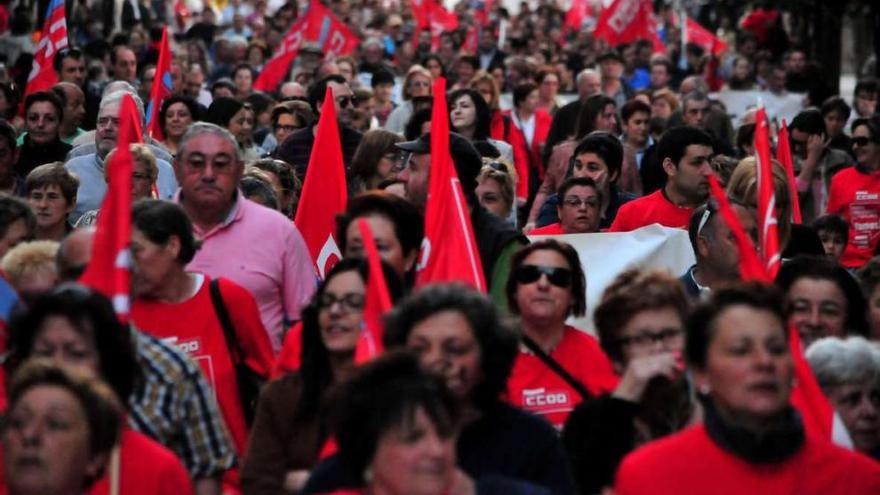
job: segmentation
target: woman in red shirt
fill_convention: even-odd
[[[594,337],[565,324],[569,316],[583,316],[586,311],[586,285],[584,273],[577,252],[569,245],[550,238],[527,246],[514,255],[506,291],[511,312],[520,315],[522,328],[522,344],[507,384],[507,399],[513,404],[542,416],[560,429],[573,408],[584,399],[613,390],[617,381],[612,365]]]
[[[687,322],[686,355],[704,407],[704,422],[682,432],[648,444],[625,458],[617,475],[615,490],[618,495],[643,494],[711,493],[720,495],[750,493],[796,494],[804,493],[854,495],[880,493],[880,466],[868,458],[833,445],[826,439],[806,435],[800,416],[789,402],[794,374],[782,297],[777,289],[756,283],[746,283],[718,290],[692,313]]]

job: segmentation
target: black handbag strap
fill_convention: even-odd
[[[218,277],[210,280],[209,286],[212,302],[222,328],[228,349],[232,358],[234,364],[238,364],[242,362],[243,352],[235,336],[234,327],[228,312],[220,290]]]
[[[523,334],[522,339],[525,346],[548,366],[553,371],[574,389],[576,390],[583,400],[590,399],[592,395],[581,382],[574,377],[557,361],[549,355],[531,338]]]

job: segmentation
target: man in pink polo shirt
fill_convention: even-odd
[[[316,278],[306,245],[294,224],[280,213],[245,199],[237,189],[244,167],[234,136],[225,129],[209,123],[197,123],[192,125],[182,139],[175,162],[175,169],[180,187],[177,198],[193,223],[195,234],[204,243],[186,269],[205,273],[213,277],[225,277],[248,289],[257,301],[262,319],[276,352],[280,347],[284,323],[300,319],[300,309],[308,302],[316,287]]]
[[[683,126],[670,129],[665,132],[657,146],[657,153],[667,177],[665,186],[651,194],[629,202],[621,206],[609,231],[614,232],[627,232],[656,223],[668,227],[686,229],[692,213],[695,208],[706,202],[709,194],[709,176],[713,174],[709,161],[713,154],[713,141],[710,135],[695,127]]]

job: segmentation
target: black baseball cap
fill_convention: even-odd
[[[457,133],[449,132],[449,150],[455,166],[463,190],[469,201],[475,197],[476,179],[482,167],[482,159],[480,154],[470,141]],[[400,149],[415,154],[425,154],[431,152],[431,134],[427,133],[415,140],[397,143],[395,146]]]

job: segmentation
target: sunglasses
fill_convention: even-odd
[[[549,282],[553,285],[562,288],[567,288],[571,286],[572,280],[572,271],[566,268],[537,265],[522,265],[516,272],[515,276],[518,283],[523,284],[529,284],[537,282],[542,275],[546,275]]]
[[[851,139],[853,147],[854,146],[860,146],[858,147],[866,146],[872,142],[870,138],[863,136],[859,136],[857,137],[852,137]]]
[[[335,98],[338,104],[341,109],[345,109],[351,105],[353,105],[354,101],[353,97],[349,96],[340,96]]]

